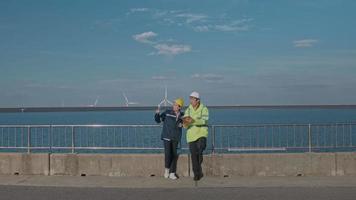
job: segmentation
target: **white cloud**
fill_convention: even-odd
[[[195,74],[191,76],[191,78],[196,79],[200,79],[205,80],[210,82],[214,82],[223,80],[225,78],[221,75],[217,74],[213,74],[209,73],[210,74]]]
[[[251,28],[250,22],[254,19],[250,18],[245,18],[236,20],[232,19],[228,19],[226,14],[223,14],[218,17],[209,16],[204,14],[194,13],[188,13],[182,10],[171,10],[173,11],[166,10],[152,9],[140,8],[131,9],[131,12],[140,12],[147,11],[151,15],[154,20],[158,20],[158,22],[169,26],[173,25],[181,27],[185,27],[190,28],[197,32],[207,32],[211,31],[222,32],[232,32],[247,31]]]
[[[193,27],[193,30],[197,32],[207,32],[211,30],[211,27],[210,27],[206,25],[201,25],[203,26],[199,26]]]
[[[249,30],[249,26],[245,25],[243,26],[239,26],[227,24],[223,24],[221,25],[209,25],[197,26],[193,28],[194,31],[199,32],[219,31],[224,32],[232,32],[247,31]]]
[[[249,29],[248,26],[238,26],[228,25],[224,24],[226,25],[217,25],[215,26],[215,30],[220,31],[226,32],[233,31],[247,31]]]
[[[293,41],[294,47],[301,48],[312,47],[319,41],[315,39],[302,39],[304,40],[299,40]]]
[[[157,50],[157,52],[153,52],[148,55],[167,55],[172,56],[184,53],[190,52],[191,50],[191,46],[187,45],[179,44],[167,44],[167,40],[166,42],[148,40],[159,35],[151,31],[148,32],[146,32],[131,36],[137,41],[143,43],[148,44]],[[169,41],[174,41],[173,39],[169,39]]]
[[[152,80],[169,80],[176,79],[174,77],[160,76],[154,76],[153,75]]]
[[[105,19],[95,20],[93,24],[90,28],[93,29],[108,29],[117,30],[118,27],[122,21],[121,19],[117,18],[114,18],[110,19]]]
[[[189,52],[191,51],[191,46],[187,45],[180,45],[175,44],[171,45],[167,44],[158,44],[153,47],[158,50],[157,55],[176,55]]]
[[[139,12],[145,12],[150,10],[147,8],[133,8],[130,10],[132,13]]]
[[[164,10],[155,10],[153,13],[153,17],[156,18],[166,17],[169,12]]]
[[[49,88],[51,87],[47,84],[33,83],[28,84],[24,85],[24,87],[33,88]]]
[[[247,24],[253,20],[252,18],[247,18],[243,19],[235,20],[229,23],[221,25],[216,25],[215,28],[216,30],[223,31],[245,31],[249,30],[249,25]]]
[[[197,32],[220,31],[223,32],[229,32],[248,31],[250,27],[250,26],[248,23],[254,19],[248,18],[245,19],[235,20],[228,23],[222,24],[211,24],[201,25],[193,27],[193,30]]]
[[[252,19],[254,18],[245,18],[243,19],[235,20],[230,23],[233,25],[239,25],[247,23],[254,20]]]
[[[25,84],[24,86],[25,88],[34,89],[77,89],[80,87],[69,85],[56,85],[45,83],[39,83],[33,82],[31,83]]]
[[[96,83],[101,84],[115,84],[120,83],[126,81],[123,79],[111,79],[107,80],[100,80]]]
[[[149,38],[156,37],[157,35],[157,34],[151,31],[147,32],[145,32],[140,34],[134,35],[133,36],[134,39],[139,42],[145,43],[149,43],[151,44],[155,42],[149,40]]]
[[[185,22],[189,24],[195,22],[199,22],[203,21],[208,18],[208,16],[200,14],[199,14],[184,13],[176,15],[176,17],[183,18],[187,21]]]

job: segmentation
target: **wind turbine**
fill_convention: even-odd
[[[173,103],[172,102],[168,100],[167,96],[168,96],[167,92],[167,88],[165,85],[165,92],[164,99],[158,104],[158,108],[160,108],[162,104],[166,107],[167,107],[167,104],[173,105]]]
[[[94,103],[94,104],[89,105],[89,107],[96,107],[97,104],[99,100],[99,96],[98,95]]]
[[[24,112],[25,110],[25,106],[23,102],[22,105],[17,106],[19,107],[21,112]]]
[[[128,107],[130,106],[128,105],[136,105],[140,103],[134,102],[130,102],[124,92],[122,93],[125,99],[125,106]]]

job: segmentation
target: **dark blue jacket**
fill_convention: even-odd
[[[173,110],[166,110],[166,111],[160,114],[161,113],[156,113],[155,116],[155,120],[158,124],[159,123],[163,122],[163,127],[161,137],[161,139],[165,139],[164,138],[177,141],[179,142],[181,141],[182,131],[182,118],[184,114],[184,113],[181,112],[179,117],[177,119],[177,116]]]

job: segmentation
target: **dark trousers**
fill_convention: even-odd
[[[164,142],[165,161],[165,168],[169,168],[170,169],[169,172],[172,173],[176,173],[177,164],[178,156],[177,149],[178,145],[178,141],[170,140],[171,141],[163,140]]]
[[[198,176],[202,175],[202,169],[201,165],[203,161],[203,151],[205,150],[206,146],[206,138],[204,137],[202,137],[197,140],[193,142],[190,142],[189,145],[191,156],[192,164],[193,168],[194,176]]]

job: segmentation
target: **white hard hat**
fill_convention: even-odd
[[[191,93],[190,96],[190,97],[194,97],[195,98],[200,99],[200,96],[198,92],[195,91]]]

